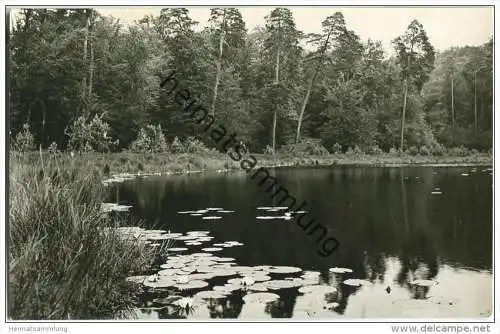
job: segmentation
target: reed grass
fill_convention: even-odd
[[[147,270],[156,256],[154,251],[137,242],[126,241],[109,228],[110,220],[101,211],[104,192],[98,175],[89,172],[88,165],[50,155],[40,156],[35,162],[11,151],[10,161],[8,249],[9,253],[8,276],[8,317],[12,319],[109,319],[131,308],[135,288],[124,280],[127,276]]]

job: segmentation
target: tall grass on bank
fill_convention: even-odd
[[[125,241],[114,232],[106,228],[109,224],[100,207],[104,193],[100,180],[86,168],[76,167],[70,160],[47,156],[40,156],[36,164],[30,163],[19,154],[11,153],[10,168],[9,252],[8,315],[10,319],[99,319],[116,317],[117,312],[129,309],[133,298],[133,288],[124,279],[131,274],[147,270],[154,258],[153,252],[137,242]]]

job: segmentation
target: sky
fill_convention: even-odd
[[[424,27],[430,41],[437,51],[441,51],[454,46],[479,45],[487,42],[493,34],[493,7],[350,7],[291,7],[296,23],[297,28],[305,33],[321,32],[321,22],[328,16],[339,10],[344,14],[347,27],[357,33],[363,41],[369,39],[381,41],[386,51],[392,53],[392,40],[403,33],[413,19],[417,19]],[[132,22],[148,14],[158,15],[162,7],[99,7],[98,11],[104,15],[111,15],[119,19],[123,22]],[[249,31],[265,22],[264,18],[274,7],[240,7],[240,11]],[[200,27],[205,26],[209,17],[210,9],[206,7],[188,7],[192,19],[199,22]]]

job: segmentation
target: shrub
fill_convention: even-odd
[[[378,145],[375,145],[370,148],[368,153],[370,154],[377,155],[383,154],[382,148],[381,150]]]
[[[463,146],[459,146],[461,147],[455,147],[448,149],[448,155],[453,156],[463,157],[468,155],[469,153],[467,148]]]
[[[311,155],[317,155],[322,156],[330,154],[326,148],[321,144],[321,140],[309,138],[304,138],[306,139],[302,139],[297,143],[293,144],[289,144],[283,147],[282,151],[286,153],[292,154],[296,156]]]
[[[396,148],[392,147],[391,149],[390,147],[389,154],[389,155],[394,156],[400,155],[399,154],[399,150]]]
[[[356,155],[363,155],[364,153],[364,151],[357,145],[355,145],[353,152]]]
[[[188,137],[185,141],[184,145],[186,154],[187,153],[205,153],[210,151],[202,141],[196,138],[192,137]]]
[[[341,154],[342,152],[342,147],[339,143],[335,143],[332,147],[331,152],[334,154]]]
[[[30,124],[26,123],[24,124],[23,125],[23,130],[18,133],[15,137],[12,143],[12,148],[14,151],[23,152],[33,151],[35,148],[34,138],[30,130],[29,125]]]
[[[55,155],[55,154],[59,153],[58,147],[56,142],[52,142],[49,146],[48,148],[48,152],[51,154]]]
[[[268,145],[266,145],[265,149],[263,151],[264,154],[272,155],[274,154],[274,150],[273,150],[272,146]]]
[[[409,147],[406,153],[410,155],[414,156],[419,154],[419,151],[417,147],[413,146],[412,146],[410,147]]]
[[[429,156],[431,155],[431,151],[426,145],[422,145],[424,146],[421,146],[419,150],[419,154],[423,156]]]
[[[442,145],[437,142],[433,142],[429,147],[430,154],[434,156],[441,156],[445,153],[445,149]]]
[[[173,141],[170,148],[173,153],[181,153],[185,152],[185,149],[183,145],[180,140],[179,140],[177,136],[176,136]]]
[[[131,145],[131,150],[135,152],[144,153],[148,152],[151,153],[160,153],[167,152],[168,148],[166,140],[161,128],[161,125],[153,126],[155,125],[148,125],[144,128],[141,128],[138,134],[137,138]]]
[[[84,116],[78,117],[70,126],[66,133],[69,137],[69,146],[70,150],[75,150],[79,152],[95,151],[102,152],[108,152],[112,145],[113,145],[112,140],[108,135],[111,129],[108,123],[104,121],[100,115],[95,115],[91,121],[87,122]]]

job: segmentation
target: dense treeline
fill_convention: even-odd
[[[307,34],[297,30],[291,10],[278,7],[266,15],[266,25],[249,32],[237,8],[213,8],[207,25],[200,30],[184,8],[162,9],[159,16],[147,16],[131,25],[125,25],[113,17],[103,17],[97,11],[89,9],[23,9],[11,30],[9,42],[10,132],[14,136],[29,128],[37,145],[67,148],[77,127],[92,123],[102,130],[105,138],[114,141],[113,150],[128,148],[148,131],[161,131],[169,143],[195,136],[197,131],[188,115],[181,112],[177,103],[159,87],[163,78],[174,70],[180,86],[187,87],[221,123],[235,130],[251,151],[257,152],[281,150],[302,141],[319,142],[332,153],[353,148],[365,151],[400,149],[432,150],[458,146],[486,150],[492,147],[492,108],[493,94],[492,65],[493,39],[483,45],[453,48],[438,54],[429,42],[423,26],[417,21],[410,22],[407,30],[393,42],[395,57],[387,57],[379,41],[362,41],[358,35],[347,27],[342,13],[336,12],[325,18],[319,34]]]

